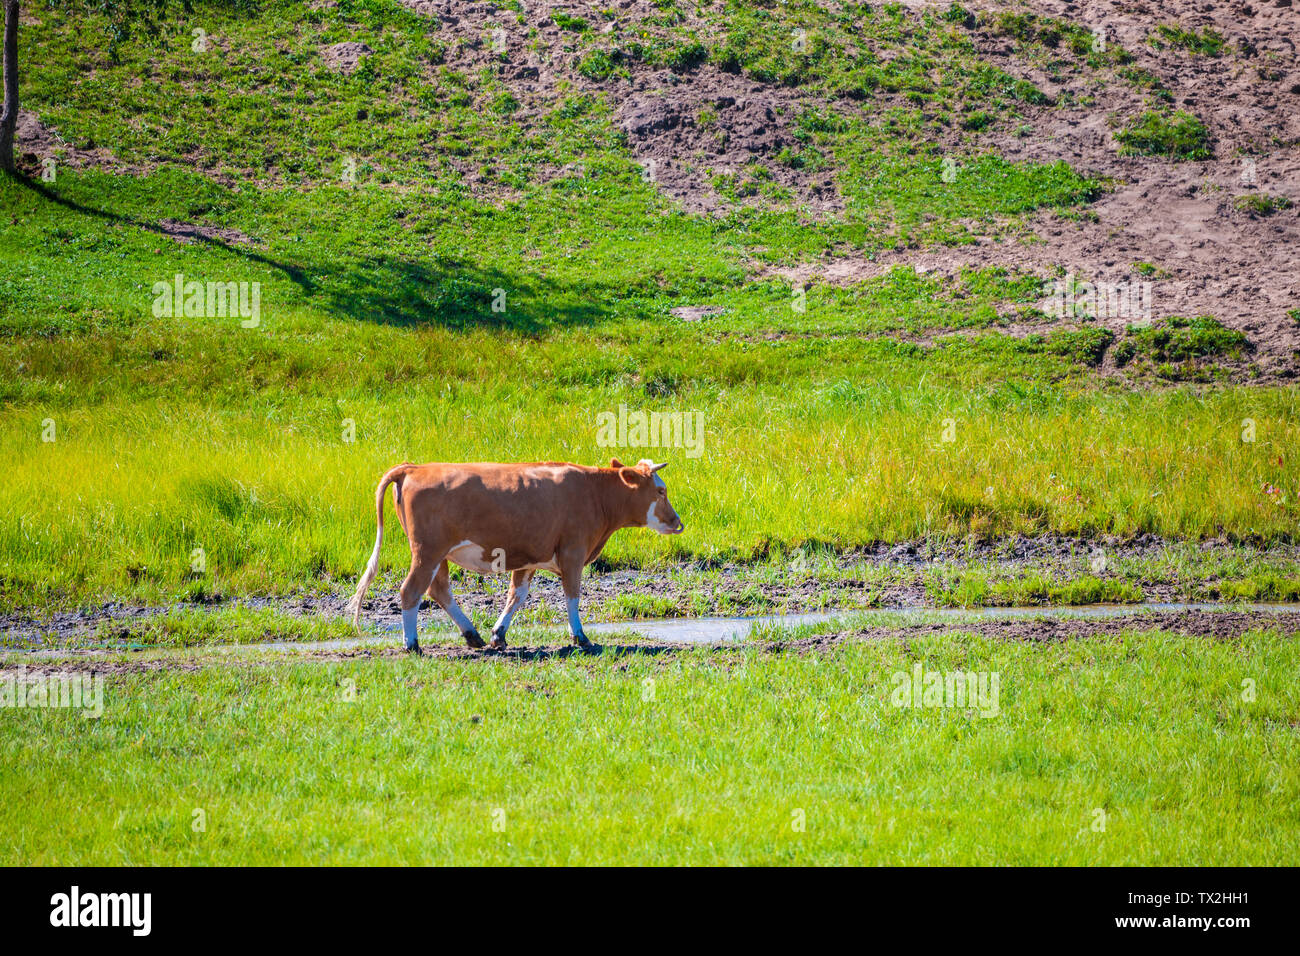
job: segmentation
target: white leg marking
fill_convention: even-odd
[[[529,584],[525,583],[515,591],[515,599],[503,611],[493,627],[493,634],[504,635],[511,623],[513,616],[526,600],[529,590]]]
[[[454,595],[450,595],[448,605],[445,609],[462,632],[474,629],[472,622],[468,616],[460,609],[455,599]]]
[[[567,598],[566,600],[569,622],[569,629],[572,637],[578,637],[583,636],[582,628],[579,615],[579,598]]]
[[[418,641],[418,629],[417,625],[418,613],[418,605],[416,608],[406,609],[402,610],[402,621],[406,647],[411,648],[417,645]]]

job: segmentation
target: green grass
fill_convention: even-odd
[[[1053,388],[856,386],[698,385],[682,389],[667,401],[600,385],[521,394],[502,386],[401,385],[401,396],[365,395],[363,384],[339,399],[305,397],[291,406],[256,398],[222,406],[150,399],[52,411],[38,406],[9,410],[0,451],[12,464],[0,497],[0,593],[9,608],[120,595],[156,602],[194,586],[193,555],[201,547],[210,589],[228,595],[346,587],[363,564],[373,527],[373,485],[385,468],[402,459],[604,460],[625,450],[596,446],[596,414],[628,401],[633,407],[698,409],[706,416],[704,455],[694,460],[670,448],[669,493],[691,532],[668,541],[645,532],[626,531],[612,538],[605,555],[612,565],[651,565],[687,558],[754,560],[776,543],[817,538],[842,549],[878,540],[1047,532],[1213,536],[1229,530],[1283,540],[1294,532],[1295,508],[1295,395],[1282,389],[1190,395],[1172,391],[1083,397]],[[408,562],[400,535],[388,535],[381,566],[398,569]],[[53,414],[58,439],[42,443],[43,421]],[[356,423],[356,442],[342,440],[348,417]],[[1260,490],[1269,485],[1289,490],[1283,501]],[[51,473],[59,476],[59,495],[46,494]],[[1242,440],[1247,419],[1254,422],[1253,442]],[[717,463],[746,461],[742,474]]]
[[[991,581],[988,575],[977,570],[935,572],[926,580],[927,594],[936,606],[962,607],[1051,605],[1056,606],[1139,603],[1146,599],[1141,586],[1135,582],[1114,578],[1101,578],[1091,575],[1064,576],[1048,573],[1032,573],[1002,581]]]
[[[322,641],[352,638],[356,633],[350,622],[340,618],[327,618],[314,615],[293,615],[270,608],[222,608],[178,607],[161,614],[136,619],[127,624],[100,625],[83,641],[74,642],[79,646],[186,647],[210,644],[256,644],[268,641]]]
[[[1185,111],[1165,111],[1149,110],[1136,117],[1114,135],[1121,146],[1121,155],[1154,155],[1176,160],[1205,160],[1213,157],[1213,149],[1208,129],[1198,118]]]
[[[551,17],[555,24],[562,29],[577,32],[582,32],[588,30],[588,25],[585,19],[566,14],[562,12],[555,12]]]
[[[1160,24],[1147,41],[1158,47],[1165,44],[1186,50],[1199,55],[1216,58],[1222,55],[1227,47],[1227,40],[1214,29],[1206,27],[1201,33],[1177,24]]]
[[[7,710],[0,725],[0,859],[9,865],[663,863],[1266,865],[1290,861],[1300,824],[1288,795],[1300,787],[1296,640],[1260,631],[1231,641],[1150,633],[1040,645],[993,642],[956,633],[842,646],[824,656],[686,650],[669,656],[570,658],[531,664],[383,659],[335,663],[230,664],[109,678],[99,720],[68,710]],[[998,716],[986,718],[969,709],[896,707],[894,674],[923,671],[998,674]]]
[[[1141,365],[1166,378],[1195,377],[1202,367],[1196,363],[1208,358],[1241,358],[1249,346],[1246,336],[1239,331],[1227,328],[1212,318],[1204,316],[1189,320],[1173,315],[1159,325],[1142,327],[1129,326],[1114,351],[1115,362],[1120,366]]]
[[[1219,596],[1228,601],[1293,602],[1300,600],[1300,577],[1265,571],[1257,571],[1248,578],[1223,582],[1217,589]]]
[[[1293,205],[1292,200],[1287,197],[1260,193],[1253,193],[1233,198],[1232,204],[1235,208],[1254,217],[1266,217],[1288,209]]]
[[[1138,274],[1144,277],[1151,278],[1164,278],[1168,276],[1168,272],[1152,263],[1143,261],[1133,263],[1133,270]]]
[[[606,602],[603,607],[604,616],[612,620],[624,620],[651,619],[677,616],[677,603],[669,598],[654,595],[638,594],[624,594]]]

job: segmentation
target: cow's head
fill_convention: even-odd
[[[684,524],[668,500],[666,485],[659,473],[667,464],[657,464],[645,458],[634,467],[624,466],[618,459],[613,459],[610,467],[617,469],[621,480],[630,489],[632,496],[629,517],[634,525],[648,527],[662,534],[677,534],[684,531]]]

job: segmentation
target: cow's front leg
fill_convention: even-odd
[[[583,563],[580,559],[570,559],[561,563],[560,570],[563,592],[565,597],[570,633],[574,643],[585,649],[591,649],[592,645],[584,634],[580,620],[579,609]]]
[[[449,615],[460,629],[468,647],[476,649],[483,648],[485,645],[469,617],[460,609],[451,591],[448,564],[444,559],[429,588],[429,594]]]
[[[524,603],[528,595],[533,571],[520,569],[512,572],[510,588],[508,594],[507,605],[493,627],[490,647],[503,650],[506,646],[505,636],[514,615]]]

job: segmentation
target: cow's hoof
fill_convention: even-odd
[[[416,656],[422,656],[423,652],[418,643],[405,646],[406,653]]]
[[[579,636],[574,639],[574,643],[582,650],[588,652],[594,650],[596,646],[584,636]]]
[[[498,634],[494,632],[493,636],[488,645],[489,648],[495,650],[505,650],[507,646],[505,638],[503,634]]]
[[[461,632],[464,638],[468,647],[475,649],[483,649],[486,645],[476,630],[471,629]]]

